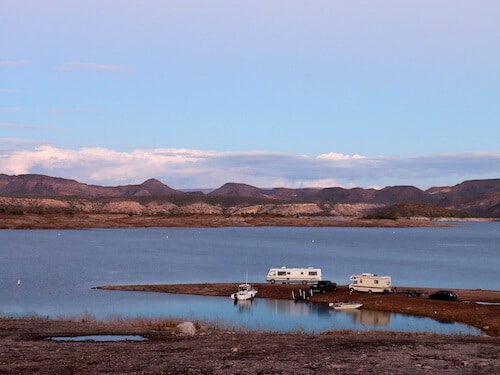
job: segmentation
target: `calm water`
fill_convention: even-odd
[[[258,299],[251,304],[234,304],[227,298],[145,293],[98,291],[90,288],[105,284],[125,284],[215,282],[264,282],[268,268],[278,266],[313,266],[322,268],[324,278],[347,285],[349,275],[365,272],[391,275],[395,286],[499,289],[498,272],[500,268],[500,223],[468,223],[452,228],[417,228],[395,229],[371,228],[284,228],[142,229],[44,231],[0,230],[0,315],[7,316],[35,315],[57,317],[73,317],[88,313],[99,319],[114,317],[179,317],[195,320],[209,320],[221,325],[277,331],[323,331],[333,329],[377,329],[461,333],[478,333],[462,325],[441,323],[428,319],[360,310],[351,313],[330,311],[326,306]],[[16,286],[19,278],[22,286]]]

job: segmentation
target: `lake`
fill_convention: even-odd
[[[360,310],[355,312],[333,312],[321,305],[257,299],[251,304],[232,304],[229,298],[92,290],[94,286],[111,284],[197,283],[250,281],[263,283],[269,267],[296,267],[311,266],[323,268],[323,278],[346,285],[350,275],[368,272],[391,276],[395,286],[483,289],[499,290],[498,271],[500,267],[500,222],[482,223],[462,223],[450,228],[292,228],[282,227],[191,229],[166,228],[129,229],[53,230],[0,230],[0,316],[22,316],[77,317],[87,313],[98,319],[117,317],[180,317],[185,319],[210,321],[219,325],[276,331],[323,331],[333,329],[377,329],[474,334],[474,329],[461,325],[440,323],[430,319]]]

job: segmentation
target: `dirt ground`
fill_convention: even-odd
[[[215,374],[219,375],[248,374],[285,374],[289,375],[328,374],[500,374],[500,339],[496,337],[452,336],[417,334],[368,332],[364,333],[348,332],[335,332],[324,334],[291,334],[231,331],[218,328],[198,326],[195,335],[182,334],[168,323],[139,321],[131,322],[99,323],[88,321],[76,322],[27,319],[0,319],[0,374]],[[83,335],[110,335],[114,334],[141,335],[148,341],[117,341],[113,342],[85,341],[55,341],[46,339],[52,337]]]

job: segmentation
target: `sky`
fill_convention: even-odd
[[[424,190],[434,186],[452,186],[467,180],[500,178],[500,2],[496,0],[379,0],[261,0],[250,1],[224,0],[44,0],[0,0],[0,173],[11,175],[34,173],[74,179],[84,183],[111,186],[140,183],[153,177],[175,189],[215,189],[228,182],[244,183],[263,188],[284,187],[375,187],[412,185]]]

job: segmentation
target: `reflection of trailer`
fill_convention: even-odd
[[[379,276],[375,274],[368,273],[364,273],[360,275],[354,275],[350,276],[351,283],[349,285],[349,289],[351,292],[356,291],[372,293],[372,292],[387,293],[391,291],[391,276]]]
[[[298,282],[299,283],[306,284],[310,282],[316,282],[322,280],[322,276],[321,269],[309,267],[310,268],[291,268],[283,267],[281,268],[271,268],[268,273],[266,277],[266,281],[274,284],[275,282],[290,283]]]

